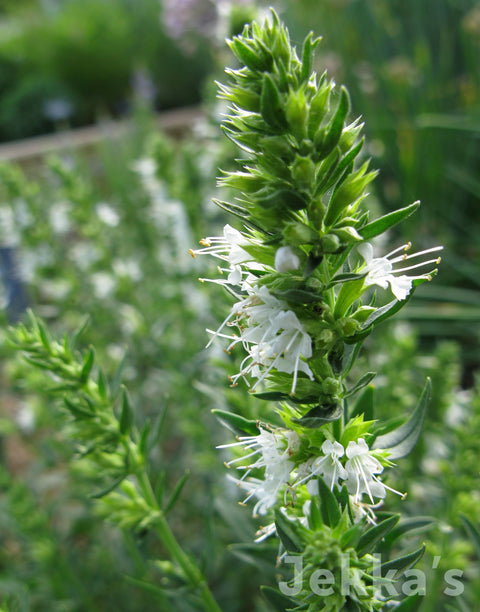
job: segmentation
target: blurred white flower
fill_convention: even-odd
[[[104,299],[111,295],[114,290],[116,286],[116,282],[115,278],[111,274],[104,272],[96,272],[91,275],[90,279],[93,286],[93,290],[96,297],[100,299]]]
[[[138,261],[133,258],[128,259],[117,259],[113,260],[112,265],[113,271],[116,276],[121,277],[128,278],[135,282],[140,281],[143,275],[141,268]]]
[[[51,206],[49,213],[50,224],[54,232],[61,235],[66,233],[70,230],[71,226],[71,222],[69,217],[70,207],[69,202],[65,201],[58,201]]]
[[[115,209],[107,203],[103,202],[99,202],[96,207],[96,212],[98,217],[104,224],[109,226],[114,227],[118,225],[120,221],[120,216],[117,211],[113,210]]]

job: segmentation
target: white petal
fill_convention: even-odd
[[[280,273],[296,270],[300,267],[300,259],[293,251],[289,246],[283,246],[278,248],[275,255],[275,269]]]

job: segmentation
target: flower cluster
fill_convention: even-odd
[[[367,495],[372,505],[385,498],[387,489],[401,496],[402,494],[383,483],[378,476],[385,469],[378,458],[378,454],[370,450],[364,438],[349,442],[346,448],[339,442],[326,439],[321,446],[322,455],[314,455],[304,461],[304,453],[300,452],[301,440],[298,434],[294,431],[283,429],[268,430],[260,427],[260,435],[240,437],[237,442],[218,446],[222,448],[242,447],[248,453],[226,463],[228,467],[240,463],[239,469],[245,471],[241,479],[230,478],[249,493],[243,504],[255,496],[257,500],[252,513],[263,515],[279,501],[280,494],[284,493],[283,499],[286,504],[288,490],[296,495],[298,487],[305,484],[309,494],[318,496],[319,492],[317,477],[321,477],[332,491],[336,487],[341,488],[344,484],[355,505],[363,504],[362,498],[363,494]],[[250,477],[251,470],[264,468],[264,478]],[[244,460],[256,457],[255,461],[244,465]]]
[[[429,395],[427,384],[414,414],[406,423],[384,435],[373,417],[373,373],[364,374],[354,385],[348,379],[363,340],[382,322],[403,308],[418,286],[435,276],[440,246],[409,254],[410,243],[393,249],[385,257],[375,255],[373,240],[413,213],[418,208],[418,202],[377,219],[369,219],[366,189],[377,173],[368,169],[369,161],[356,162],[362,148],[360,121],[348,121],[349,98],[345,89],[311,71],[313,52],[319,41],[307,36],[300,58],[274,12],[263,26],[254,24],[228,42],[241,67],[227,70],[230,83],[220,85],[220,96],[230,104],[222,127],[231,140],[248,154],[237,171],[224,172],[219,185],[236,194],[234,203],[219,201],[220,206],[242,220],[241,230],[225,224],[223,236],[203,238],[200,249],[190,251],[192,256],[209,255],[223,263],[217,269],[221,276],[200,279],[224,286],[236,301],[209,341],[224,339],[227,353],[240,346],[245,351],[237,372],[229,377],[234,387],[241,378],[260,399],[276,402],[274,418],[264,403],[258,421],[248,421],[240,415],[222,412],[221,420],[246,433],[222,448],[245,450],[226,464],[244,472],[240,478],[232,478],[246,493],[243,503],[255,499],[254,515],[274,515],[276,521],[261,529],[259,541],[276,532],[286,550],[300,551],[320,533],[324,546],[340,553],[348,545],[359,566],[371,567],[361,535],[389,490],[404,497],[382,480],[383,469],[410,452],[418,438]],[[354,609],[377,610],[379,602],[365,584],[360,571]],[[370,287],[389,288],[395,299],[377,306]],[[338,599],[338,607],[311,607],[307,609],[342,609],[346,599]],[[326,552],[314,547],[315,559],[324,559]],[[386,519],[385,534],[398,519]]]

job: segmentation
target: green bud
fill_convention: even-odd
[[[342,336],[346,337],[351,336],[357,331],[359,330],[359,324],[355,319],[347,317],[343,317],[337,321],[337,326]]]
[[[307,136],[306,124],[307,112],[307,105],[303,89],[296,92],[290,91],[286,106],[286,117],[291,131],[299,143]]]
[[[308,121],[308,135],[311,140],[314,139],[318,131],[320,125],[323,119],[329,111],[329,103],[330,95],[333,85],[331,82],[320,87],[318,91],[311,101],[309,110]]]
[[[300,189],[307,189],[313,185],[315,178],[315,165],[309,157],[302,157],[297,155],[295,160],[291,167],[292,178]]]
[[[311,222],[316,229],[321,230],[322,224],[325,214],[325,206],[322,201],[320,197],[318,197],[310,201],[308,208],[308,217]]]
[[[376,175],[376,172],[367,172],[368,162],[365,162],[358,170],[346,178],[337,190],[333,194],[328,206],[325,221],[326,226],[331,226],[342,214],[345,209],[350,205],[358,201],[364,195],[364,191],[366,187],[373,179]]]
[[[345,227],[332,229],[332,233],[336,235],[342,242],[347,243],[358,242],[363,240],[357,231],[353,226],[349,226]]]
[[[340,383],[337,379],[329,377],[322,381],[322,392],[326,395],[332,396],[337,395],[340,390]]]
[[[338,144],[343,154],[348,151],[349,151],[356,141],[364,125],[362,122],[361,124],[358,118],[348,126],[344,128],[340,140]]]
[[[299,222],[288,223],[284,228],[283,233],[286,243],[292,246],[298,246],[306,244],[314,244],[318,239],[318,233],[306,224]]]
[[[268,70],[270,70],[273,62],[271,55],[267,55],[263,52],[255,48],[252,40],[246,43],[244,34],[240,37],[236,37],[232,40],[228,40],[227,43],[233,52],[238,58],[242,62],[251,70],[261,72]]]
[[[334,331],[330,329],[323,329],[316,339],[317,343],[324,348],[332,346],[335,341],[337,337]]]
[[[341,247],[341,242],[339,238],[334,234],[325,234],[321,239],[320,243],[320,247],[323,253],[337,253]]]
[[[368,318],[372,313],[376,311],[376,308],[371,306],[366,306],[366,305],[361,307],[351,316],[360,324],[361,324],[365,323]]]

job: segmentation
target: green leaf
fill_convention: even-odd
[[[302,426],[310,429],[317,428],[325,424],[339,419],[343,414],[343,407],[339,402],[334,404],[320,405],[316,406],[300,418],[291,419],[296,423]]]
[[[374,419],[374,393],[375,389],[373,385],[369,385],[364,391],[355,404],[354,408],[349,416],[351,419],[362,414],[364,415],[364,420],[369,421]]]
[[[256,421],[247,419],[239,415],[226,411],[218,409],[215,409],[211,411],[217,417],[220,422],[237,435],[242,435],[246,434],[254,436],[259,434],[260,432]]]
[[[64,397],[63,400],[66,407],[69,412],[77,419],[83,419],[87,418],[88,419],[92,418],[96,416],[95,412],[88,409],[75,403],[67,397]]]
[[[343,533],[339,538],[339,542],[343,550],[347,548],[356,548],[360,539],[362,534],[362,530],[364,526],[363,521],[355,524]]]
[[[110,386],[111,395],[115,398],[117,395],[121,387],[123,371],[126,361],[127,353],[126,350],[117,369],[113,380]]]
[[[88,379],[94,363],[95,357],[95,351],[92,345],[89,350],[84,359],[84,361],[80,376],[80,380],[84,385]]]
[[[313,32],[309,32],[307,36],[304,41],[302,51],[302,63],[301,78],[301,82],[308,82],[312,71],[312,63],[313,53],[315,49],[321,41],[321,37],[313,39]]]
[[[400,514],[394,514],[377,525],[366,531],[361,537],[358,544],[357,553],[359,558],[368,553],[374,550],[376,546],[396,525],[400,518]]]
[[[297,531],[300,526],[298,523],[294,523],[285,517],[277,507],[275,510],[275,522],[277,533],[285,548],[289,552],[299,553],[303,551],[304,546],[301,538]]]
[[[172,509],[179,497],[190,475],[188,470],[177,483],[174,490],[167,503],[163,511],[165,515]]]
[[[413,612],[418,610],[421,600],[422,595],[418,594],[415,594],[408,597],[402,601],[399,605],[394,608],[396,612]]]
[[[404,300],[399,300],[395,299],[384,306],[377,309],[371,314],[362,326],[362,331],[352,336],[344,338],[345,343],[354,344],[366,338],[376,326],[394,315],[404,307],[410,300],[412,298],[417,287],[421,284],[428,281],[427,278],[413,280],[412,289]]]
[[[126,475],[127,474],[123,474],[117,478],[111,483],[105,487],[105,488],[94,494],[90,495],[91,498],[95,499],[99,499],[105,496],[112,491],[125,479]]]
[[[249,68],[253,71],[263,71],[269,69],[269,64],[264,57],[260,57],[252,47],[243,42],[239,37],[235,37],[232,42],[230,39],[227,43],[238,58]]]
[[[132,426],[133,420],[133,411],[128,395],[126,388],[122,385],[122,406],[121,413],[119,421],[119,425],[120,433],[123,435],[127,434],[130,430]]]
[[[465,515],[461,514],[460,517],[461,520],[469,538],[472,542],[475,548],[478,557],[480,558],[480,531]]]
[[[416,211],[420,205],[420,201],[416,201],[410,205],[387,214],[369,223],[359,230],[359,233],[364,240],[368,240],[387,231],[389,229],[393,227],[408,217]]]
[[[97,382],[98,388],[98,392],[100,396],[105,401],[108,397],[108,383],[106,377],[104,373],[100,368],[98,371],[98,377]]]
[[[347,398],[353,395],[366,386],[370,384],[371,381],[375,378],[376,374],[375,372],[369,372],[360,378],[360,379],[351,389],[347,390],[343,397]]]
[[[216,199],[212,199],[213,202],[221,208],[243,220],[247,219],[249,216],[247,209],[241,206],[222,201]]]
[[[424,517],[414,517],[401,520],[399,524],[391,531],[385,539],[386,544],[390,547],[392,546],[394,542],[403,536],[408,533],[414,532],[416,533],[421,532],[435,525],[437,519],[426,516]]]
[[[83,321],[74,333],[74,334],[72,338],[72,349],[74,349],[77,345],[80,338],[84,333],[88,326],[90,322],[90,316],[86,315],[83,320]]]
[[[281,401],[289,398],[289,394],[284,392],[272,391],[270,392],[266,392],[254,393],[253,396],[263,400],[272,401]]]
[[[344,123],[350,107],[350,102],[347,90],[342,85],[340,99],[334,116],[330,123],[330,127],[321,144],[320,150],[319,152],[322,157],[327,157],[339,141],[343,129]]]
[[[389,459],[394,460],[404,457],[409,454],[416,444],[421,433],[430,398],[431,388],[431,381],[428,377],[416,408],[406,423],[393,431],[376,438],[373,448],[380,449],[385,449],[389,451]]]
[[[324,523],[317,498],[312,496],[311,499],[310,508],[308,518],[308,522],[310,529],[314,531],[320,529]]]
[[[319,477],[317,479],[319,490],[320,509],[323,521],[328,526],[334,528],[340,521],[342,514],[337,499],[326,483],[323,478]]]
[[[263,77],[262,88],[260,102],[260,109],[262,117],[269,126],[277,130],[285,130],[288,126],[287,120],[285,114],[277,87],[268,73],[265,73]]]
[[[293,600],[283,594],[279,591],[268,586],[261,586],[260,589],[263,595],[267,601],[273,608],[277,612],[284,612],[289,609],[297,605]]]
[[[343,273],[335,276],[328,284],[324,289],[328,289],[336,285],[351,281],[356,281],[361,279],[365,277],[366,273],[361,274],[359,273]]]
[[[148,442],[151,429],[151,420],[147,419],[141,431],[139,440],[138,445],[140,455],[145,458],[147,454],[148,450]]]
[[[396,572],[395,579],[398,579],[401,574],[408,569],[414,567],[418,561],[422,558],[425,551],[425,544],[417,550],[403,556],[390,561],[385,563],[381,565],[381,570],[386,574],[388,571],[393,570]]]
[[[320,302],[323,300],[323,295],[321,294],[302,289],[289,289],[291,290],[280,291],[276,291],[273,293],[281,299],[292,302],[298,304],[312,304]]]

